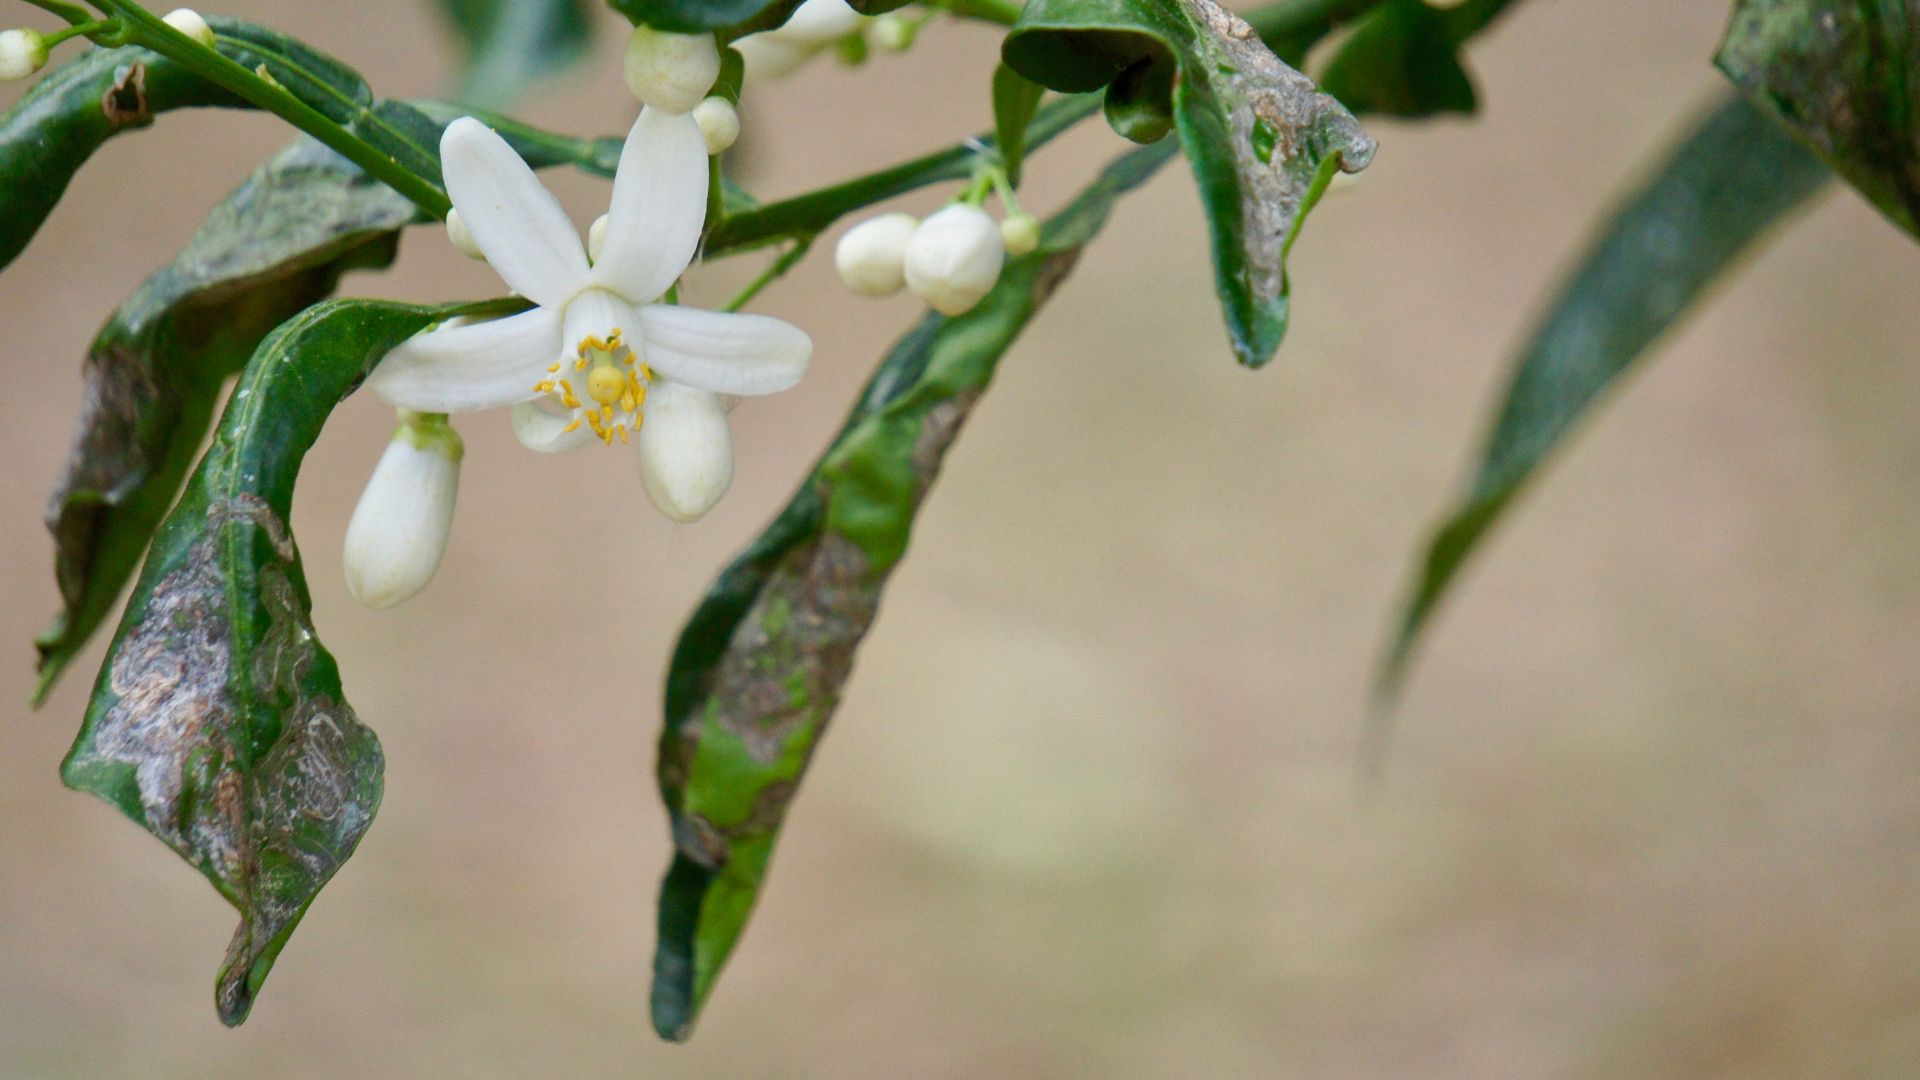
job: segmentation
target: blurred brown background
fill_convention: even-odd
[[[689,1047],[657,1043],[644,1020],[655,891],[668,843],[651,776],[660,671],[682,618],[713,574],[786,497],[915,303],[848,296],[822,248],[760,305],[811,330],[818,359],[802,389],[735,410],[739,476],[730,499],[702,524],[676,528],[646,507],[628,454],[528,455],[496,413],[461,423],[470,448],[454,548],[433,588],[395,613],[360,610],[339,583],[340,535],[391,421],[374,400],[349,401],[310,460],[296,513],[322,631],[389,759],[380,820],[292,941],[246,1028],[220,1029],[209,992],[235,917],[199,876],[101,802],[62,789],[56,774],[101,650],[96,644],[41,713],[27,711],[33,636],[56,603],[39,507],[65,453],[82,349],[100,320],[287,131],[265,116],[175,115],[104,150],[0,287],[3,354],[0,623],[12,654],[0,680],[0,1076],[627,1075],[705,1077],[1816,1077],[1920,1075],[1920,425],[1920,253],[1849,192],[1830,193],[1664,348],[1564,457],[1465,581],[1414,681],[1387,785],[1359,798],[1351,771],[1368,672],[1417,543],[1456,482],[1521,332],[1599,212],[1720,84],[1708,63],[1725,5],[1647,0],[1534,0],[1475,50],[1486,109],[1474,122],[1372,126],[1383,148],[1363,182],[1324,205],[1295,254],[1296,326],[1276,365],[1255,376],[1233,366],[1219,327],[1191,183],[1177,166],[1132,200],[1017,350],[952,458],[789,827],[759,914]],[[754,187],[777,196],[880,165],[984,126],[992,33],[940,25],[909,60],[882,58],[856,75],[827,62],[749,99]],[[426,3],[241,0],[224,11],[280,26],[358,64],[384,94],[429,95],[449,82],[451,48]],[[589,64],[529,106],[530,118],[574,131],[617,131],[629,111],[610,32]],[[392,275],[351,279],[347,291],[432,300],[494,293],[492,275],[421,230]],[[1035,160],[1032,204],[1050,208],[1121,145],[1093,124]],[[580,224],[603,209],[603,184],[554,178]],[[751,265],[700,272],[693,299],[723,298]],[[613,550],[628,569],[591,589],[578,564]]]

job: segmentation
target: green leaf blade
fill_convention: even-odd
[[[1920,12],[1910,3],[1887,0],[1738,0],[1715,63],[1756,105],[1778,117],[1815,149],[1827,163],[1907,233],[1920,237]]]
[[[238,371],[274,327],[332,292],[341,276],[352,269],[384,267],[394,258],[398,230],[414,216],[410,203],[318,144],[303,140],[272,159],[214,210],[174,263],[154,276],[108,320],[88,352],[83,407],[65,473],[57,484],[48,514],[64,611],[40,638],[40,684],[35,700],[41,700],[111,608],[177,492],[212,418],[213,405],[226,378]]]
[[[515,100],[543,80],[581,61],[592,39],[591,9],[586,0],[440,0],[441,8],[466,47],[460,99],[479,106],[498,106]]]
[[[1422,118],[1446,113],[1471,114],[1477,109],[1477,96],[1472,80],[1459,58],[1459,22],[1448,12],[1431,7],[1423,0],[1389,0],[1362,20],[1319,77],[1321,87],[1355,113],[1376,113],[1406,118]]]
[[[1431,540],[1377,678],[1371,756],[1378,754],[1388,710],[1399,693],[1416,643],[1464,563],[1537,471],[1605,394],[1767,231],[1818,192],[1831,174],[1820,161],[1743,100],[1719,104],[1677,144],[1644,184],[1611,215],[1523,348],[1466,496],[1445,513]]]
[[[858,646],[870,628],[889,574],[904,553],[914,518],[968,414],[990,383],[1000,358],[1072,266],[1121,193],[1145,181],[1174,151],[1164,143],[1127,154],[1046,227],[1039,251],[1009,263],[998,285],[976,309],[954,319],[930,315],[896,345],[879,367],[839,436],[775,522],[720,577],[681,635],[669,673],[658,779],[671,815],[675,855],[662,887],[653,994],[654,1027],[667,1039],[685,1039],[745,926],[785,816],[812,752],[837,706]]]
[[[991,86],[996,144],[1010,183],[1018,186],[1026,145],[1026,133],[1044,93],[1044,88],[1026,79],[1002,63],[995,67]]]
[[[198,868],[243,917],[217,981],[216,1003],[224,1022],[242,1023],[276,956],[313,899],[358,844],[380,802],[382,762],[378,740],[345,702],[335,661],[314,634],[304,573],[288,523],[297,469],[328,415],[389,349],[450,311],[375,301],[335,301],[313,307],[273,332],[250,361],[208,453],[156,537],[62,774],[68,786],[104,797]]]

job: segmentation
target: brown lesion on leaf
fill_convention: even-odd
[[[116,67],[114,84],[103,94],[101,101],[102,112],[112,127],[119,129],[149,124],[153,119],[146,92],[146,65],[141,62]]]
[[[1210,85],[1227,115],[1229,141],[1241,183],[1240,195],[1249,287],[1257,299],[1269,301],[1281,296],[1285,288],[1284,254],[1319,163],[1335,155],[1343,172],[1358,172],[1370,162],[1376,147],[1351,114],[1333,98],[1319,91],[1311,80],[1279,59],[1245,21],[1209,0],[1180,0],[1206,34],[1200,52],[1219,54],[1196,75]]]

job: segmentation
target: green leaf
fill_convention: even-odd
[[[996,143],[1010,183],[1018,186],[1026,145],[1026,131],[1033,119],[1044,93],[1044,88],[1024,78],[1004,65],[996,65],[992,78],[992,97]]]
[[[105,798],[199,869],[243,917],[216,982],[216,1004],[229,1026],[244,1020],[275,958],[319,890],[353,851],[381,801],[382,757],[377,739],[345,702],[335,661],[314,635],[307,586],[288,520],[298,467],[329,414],[392,346],[456,310],[373,301],[333,301],[311,308],[272,333],[249,362],[209,450],[155,541],[94,691],[83,727],[62,768],[67,785]]]
[[[109,319],[89,350],[82,410],[65,474],[56,487],[48,514],[64,611],[40,638],[40,701],[111,608],[179,487],[207,429],[221,384],[244,364],[272,328],[332,292],[342,274],[354,268],[387,266],[394,256],[398,229],[414,216],[412,204],[319,144],[304,140],[279,154],[215,208],[174,263],[156,274]]]
[[[1472,81],[1461,63],[1452,12],[1433,8],[1422,0],[1390,0],[1362,20],[1320,76],[1320,86],[1355,113],[1374,112],[1414,118],[1444,113],[1473,113],[1478,102]]]
[[[244,103],[169,60],[144,49],[89,49],[48,73],[0,117],[0,268],[4,268],[25,248],[67,188],[75,173],[106,140],[120,132],[148,126],[159,113],[178,108],[211,106],[244,107]]]
[[[721,576],[682,632],[668,676],[659,779],[671,815],[676,854],[662,888],[653,991],[653,1024],[667,1039],[686,1039],[755,902],[782,821],[818,739],[837,705],[857,647],[869,629],[889,574],[904,553],[914,517],[963,422],[987,388],[1001,356],[1070,269],[1122,193],[1138,185],[1173,154],[1165,143],[1123,156],[1045,228],[1041,249],[1008,264],[998,285],[976,309],[952,320],[931,314],[895,346],[871,379],[845,426],[783,513]]]
[[[1920,8],[1901,0],[1739,0],[1715,62],[1751,100],[1784,121],[1834,169],[1908,233],[1920,236]]]
[[[1198,184],[1213,243],[1216,282],[1234,352],[1241,363],[1257,368],[1271,359],[1287,327],[1289,289],[1284,255],[1303,220],[1308,194],[1337,168],[1356,172],[1369,162],[1375,147],[1349,112],[1273,54],[1246,23],[1208,0],[1030,0],[1003,44],[1003,62],[1024,76],[1058,92],[1083,92],[1109,86],[1137,64],[1176,64],[1172,103],[1175,125]]]
[[[1677,144],[1642,187],[1611,215],[1522,351],[1469,490],[1432,533],[1424,561],[1379,675],[1371,756],[1380,749],[1388,709],[1399,692],[1414,645],[1463,563],[1540,466],[1606,391],[1770,228],[1818,192],[1830,171],[1775,123],[1742,100],[1720,104]]]
[[[636,24],[679,33],[720,32],[723,39],[729,41],[748,34],[774,29],[784,24],[804,0],[608,0],[610,6]],[[849,6],[862,15],[876,15],[902,7],[911,0],[849,0]]]
[[[517,99],[537,82],[583,59],[591,40],[591,11],[586,0],[440,0],[440,4],[466,48],[460,99],[480,105],[498,105]]]

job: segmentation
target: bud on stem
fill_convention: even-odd
[[[429,584],[444,555],[452,522],[464,444],[443,415],[401,412],[401,422],[370,479],[350,521],[345,538],[343,567],[350,594],[372,608],[390,608],[408,599]]]

